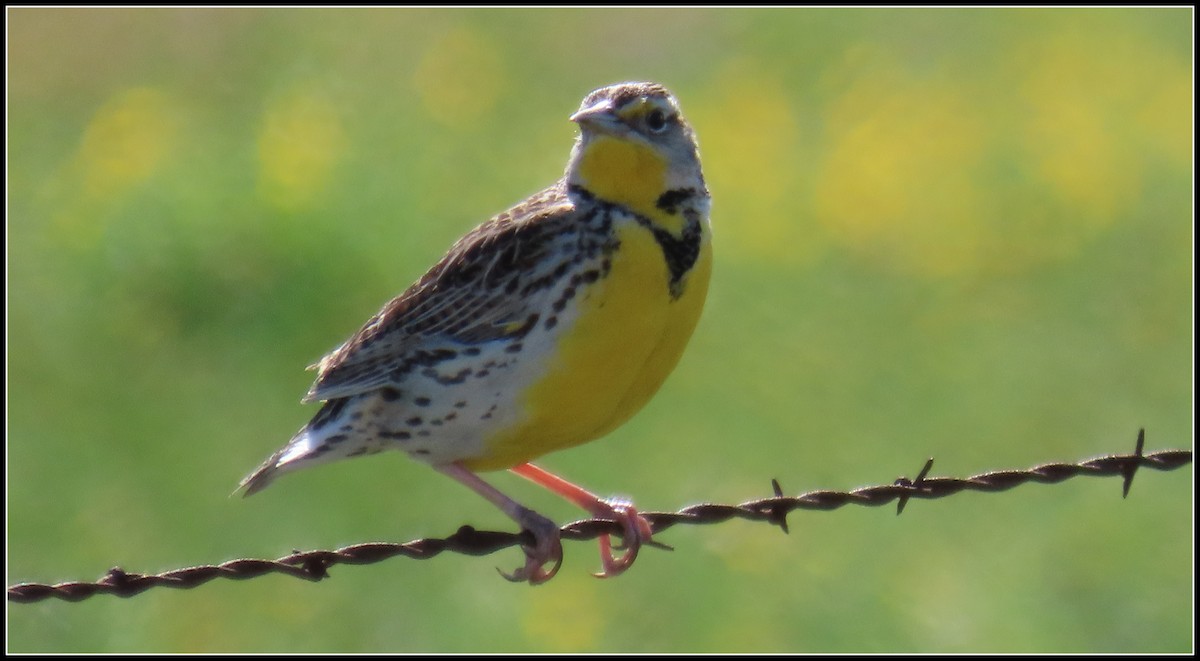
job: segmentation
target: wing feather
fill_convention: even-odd
[[[427,360],[450,346],[478,344],[508,335],[537,311],[518,283],[555,264],[545,258],[561,247],[564,228],[570,223],[574,208],[560,183],[482,224],[460,239],[435,266],[404,292],[389,302],[346,342],[313,366],[318,370],[317,378],[303,400],[307,402],[345,397],[384,387],[400,387],[404,374],[403,366]]]

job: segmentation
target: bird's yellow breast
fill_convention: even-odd
[[[462,461],[469,468],[479,470],[505,468],[528,461],[542,454],[596,439],[623,423],[647,403],[676,365],[700,317],[711,271],[711,249],[706,235],[697,262],[685,278],[681,294],[673,299],[669,290],[669,271],[661,248],[648,228],[629,221],[616,229],[620,247],[613,253],[609,273],[579,293],[574,323],[563,331],[547,361],[544,376],[530,386],[520,398],[524,411],[522,422],[487,439],[485,456]]]

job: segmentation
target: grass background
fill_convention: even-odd
[[[889,482],[936,456],[935,475],[958,475],[1131,450],[1138,427],[1148,428],[1148,448],[1190,447],[1193,429],[1193,12],[1187,8],[1124,10],[148,10],[8,9],[8,303],[7,582],[93,580],[114,564],[138,573],[361,542],[447,535],[463,524],[510,530],[512,524],[472,492],[395,453],[296,474],[248,501],[227,494],[316,410],[298,403],[312,376],[303,370],[425,270],[459,234],[560,176],[574,132],[566,118],[589,89],[620,80],[653,79],[671,86],[697,130],[714,203],[716,269],[705,316],[679,369],[645,411],[605,440],[545,458],[542,464],[600,492],[631,494],[645,510],[766,497],[773,476],[791,493]],[[560,576],[536,590],[502,581],[492,567],[516,567],[519,553],[334,568],[333,579],[314,585],[279,576],[68,604],[8,605],[10,652],[717,652],[1189,652],[1193,644],[1193,470],[1141,473],[1125,502],[1114,478],[915,503],[899,518],[888,508],[793,514],[791,536],[746,521],[666,532],[673,554],[648,550],[623,578],[598,582],[594,544],[569,543]],[[570,506],[508,474],[493,474],[495,484],[559,521],[579,516]]]

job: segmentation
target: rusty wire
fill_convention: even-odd
[[[1123,476],[1123,493],[1127,497],[1134,473],[1141,467],[1165,471],[1192,463],[1191,450],[1166,450],[1144,454],[1144,430],[1139,432],[1134,454],[1103,456],[1075,463],[1049,463],[1022,470],[988,472],[966,478],[928,477],[933,460],[927,460],[915,481],[903,476],[889,485],[863,487],[846,492],[819,490],[792,497],[784,496],[778,481],[772,480],[774,496],[735,505],[698,503],[675,512],[642,512],[656,534],[677,524],[713,524],[734,518],[771,523],[788,532],[786,516],[796,509],[831,510],[847,505],[880,506],[897,500],[897,515],[911,498],[930,499],[949,496],[964,491],[1000,492],[1028,482],[1053,484],[1078,476]],[[129,598],[153,587],[193,588],[219,577],[242,580],[276,572],[315,582],[329,576],[327,570],[337,564],[367,565],[400,555],[425,560],[446,551],[479,556],[534,541],[529,533],[481,531],[465,525],[449,537],[420,539],[404,543],[377,542],[358,544],[333,550],[298,551],[276,560],[244,559],[173,570],[154,575],[134,574],[115,566],[96,582],[68,582],[55,584],[23,583],[8,588],[8,601],[28,604],[52,597],[74,603],[100,593]],[[567,524],[560,529],[563,540],[589,540],[604,534],[621,534],[619,523],[602,519],[589,519]]]

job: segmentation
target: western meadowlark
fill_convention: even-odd
[[[280,474],[336,459],[398,449],[472,488],[533,534],[537,544],[525,548],[526,563],[507,578],[539,584],[556,574],[563,554],[555,523],[512,500],[477,476],[476,471],[507,469],[564,496],[593,515],[621,522],[624,553],[616,558],[606,535],[599,539],[604,577],[619,574],[631,565],[652,529],[631,504],[604,500],[527,462],[544,454],[599,438],[627,420],[651,398],[677,363],[701,314],[711,270],[709,195],[702,173],[695,136],[670,91],[654,83],[622,83],[592,91],[570,119],[581,127],[564,175],[557,183],[491,219],[461,238],[434,267],[376,314],[356,334],[314,366],[319,373],[303,402],[325,401],[312,420],[240,484],[246,496],[259,491]]]

